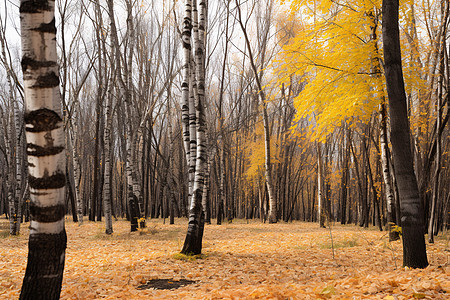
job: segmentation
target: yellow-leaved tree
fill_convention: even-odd
[[[381,0],[375,0],[314,0],[293,0],[290,7],[290,22],[297,22],[301,24],[293,37],[285,45],[277,60],[277,69],[279,76],[279,83],[289,84],[289,80],[293,74],[301,75],[306,82],[305,87],[294,100],[294,104],[297,111],[297,120],[305,118],[310,119],[312,140],[324,141],[326,136],[330,133],[345,120],[357,120],[363,122],[369,122],[373,112],[378,111],[381,102],[385,94],[382,64],[381,38]],[[414,72],[409,72],[405,83],[412,88],[417,88],[421,83],[419,76],[413,76]],[[414,61],[409,61],[405,64],[409,68],[417,69],[418,67]]]

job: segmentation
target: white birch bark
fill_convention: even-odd
[[[15,148],[16,149],[15,153],[16,175],[16,191],[15,196],[16,214],[16,218],[15,228],[16,234],[20,234],[20,226],[22,219],[22,164],[23,158],[21,138],[21,133],[22,127],[21,129],[22,120],[20,111],[16,100],[13,104],[14,106],[15,132],[16,137],[14,140],[16,141]]]
[[[61,288],[65,257],[65,251],[67,239],[64,226],[65,204],[65,165],[64,136],[59,89],[59,83],[56,44],[56,31],[54,13],[55,1],[21,1],[20,6],[22,50],[22,66],[24,82],[25,102],[25,125],[29,171],[29,182],[31,198],[30,210],[31,214],[28,261],[20,297],[22,299],[59,299]]]
[[[133,159],[133,155],[136,151],[135,143],[133,143],[132,124],[132,111],[133,95],[131,92],[133,89],[132,77],[133,63],[133,58],[135,49],[136,39],[135,26],[133,20],[133,6],[132,1],[126,1],[127,9],[127,27],[129,34],[128,40],[129,40],[127,60],[126,80],[127,92],[127,97],[125,98],[127,109],[126,108],[129,133],[126,137],[130,139],[131,153],[130,164],[133,192],[137,199],[137,206],[139,214],[140,226],[145,228],[145,223],[142,219],[144,215],[143,199],[141,193],[141,189],[139,177],[137,171],[137,163]],[[139,139],[139,136],[135,137]]]
[[[190,108],[189,101],[191,97],[190,92],[192,90],[191,83],[191,55],[192,15],[192,0],[185,0],[185,11],[183,21],[182,41],[183,51],[183,56],[182,87],[181,85],[182,93],[182,117],[183,143],[185,151],[186,159],[189,170],[189,174],[191,174],[190,170],[191,162],[191,150],[190,143],[191,139],[190,126]],[[189,175],[188,182],[188,205],[191,201],[192,189],[192,184],[191,175]]]
[[[18,222],[18,201],[20,193],[21,171],[19,167],[21,159],[18,152],[20,144],[17,140],[19,131],[18,116],[16,105],[14,89],[11,78],[11,70],[7,62],[5,39],[1,38],[1,51],[3,63],[6,70],[6,78],[8,85],[9,92],[8,95],[9,112],[8,119],[6,123],[7,133],[4,135],[9,137],[6,141],[6,152],[8,168],[7,169],[7,194],[9,208],[8,212],[10,227],[10,235],[15,235],[19,234],[20,228],[20,222]]]
[[[317,183],[318,187],[317,188],[318,212],[318,218],[320,227],[325,227],[325,214],[324,209],[323,188],[323,166],[321,152],[321,148],[319,142],[316,142],[317,154],[317,177],[318,175]]]
[[[9,220],[10,228],[10,235],[18,235],[17,226],[18,221],[17,212],[17,203],[16,199],[17,185],[16,179],[17,165],[17,144],[13,141],[16,141],[15,115],[14,110],[14,103],[12,89],[12,84],[10,83],[9,115],[8,125],[9,137],[7,144],[7,155],[9,160],[8,177],[7,187],[8,187]],[[9,82],[10,82],[9,74],[7,77]]]
[[[387,213],[387,217],[389,236],[390,241],[399,239],[398,233],[392,232],[391,228],[393,224],[394,217],[393,215],[395,207],[395,202],[389,165],[389,153],[387,139],[387,117],[386,112],[385,101],[384,96],[380,105],[380,137],[381,159],[383,178],[385,185],[386,203]]]
[[[205,97],[205,80],[204,51],[205,34],[207,7],[207,2],[203,0],[199,2],[201,23],[197,23],[198,19],[197,0],[192,1],[193,8],[192,11],[194,23],[194,38],[195,60],[195,74],[197,82],[197,86],[194,91],[196,114],[196,149],[195,172],[192,199],[189,206],[189,224],[187,233],[183,248],[181,252],[185,254],[200,254],[202,247],[202,240],[204,224],[204,213],[202,205],[202,201],[205,176],[205,169],[207,156],[206,149],[206,122],[204,105]],[[199,34],[199,27],[202,27],[202,35]]]
[[[125,168],[126,172],[126,183],[127,191],[126,193],[129,205],[129,209],[131,221],[131,231],[137,230],[137,222],[140,217],[140,213],[142,212],[142,208],[139,204],[140,191],[138,183],[133,180],[133,173],[134,165],[132,160],[133,146],[133,137],[131,125],[131,103],[132,103],[130,90],[132,83],[131,81],[132,59],[134,48],[135,39],[132,18],[132,6],[130,2],[127,2],[127,25],[129,32],[129,36],[130,42],[129,47],[129,51],[127,55],[128,63],[124,62],[125,74],[122,76],[122,63],[121,59],[120,48],[114,14],[114,1],[108,0],[107,2],[110,21],[112,46],[114,54],[115,61],[111,62],[115,64],[119,86],[120,96],[123,97],[125,104],[125,117],[127,121],[126,130],[126,151],[127,151]]]
[[[72,142],[72,147],[73,165],[75,185],[75,197],[77,205],[77,210],[78,224],[81,225],[83,224],[83,200],[81,196],[80,185],[81,169],[77,145],[78,137],[78,116],[80,109],[79,101],[77,101],[74,107],[72,126],[73,135]]]
[[[436,107],[436,157],[434,177],[433,188],[433,194],[431,204],[430,218],[428,224],[428,239],[429,243],[434,243],[434,236],[436,232],[436,206],[438,205],[439,195],[439,185],[441,169],[441,162],[442,148],[441,144],[442,134],[441,129],[443,104],[442,106],[444,86],[443,82],[445,70],[444,58],[445,60],[446,43],[446,39],[442,38],[440,45],[439,66],[438,91]],[[443,19],[442,23],[446,24],[449,17],[450,5],[448,2],[445,8],[443,4],[441,7],[441,13],[446,16]],[[446,37],[447,29],[442,24],[443,30],[443,37]]]
[[[105,173],[104,177],[103,200],[103,211],[105,219],[105,234],[113,234],[112,217],[111,190],[111,139],[112,117],[112,103],[113,97],[111,87],[109,92],[106,107],[106,118],[104,132],[104,153]]]
[[[277,204],[275,196],[273,192],[272,175],[272,171],[270,153],[271,152],[270,145],[270,132],[266,100],[265,95],[261,81],[261,71],[262,70],[258,71],[256,64],[248,35],[247,30],[242,20],[242,15],[239,2],[240,1],[236,0],[236,5],[238,16],[238,20],[244,36],[246,44],[249,54],[249,59],[255,78],[258,90],[258,97],[263,109],[264,140],[265,142],[265,179],[268,192],[269,202],[269,223],[277,223],[276,203]]]
[[[189,91],[190,94],[189,99],[189,137],[190,135],[189,148],[190,148],[189,153],[190,156],[188,161],[189,167],[188,171],[189,177],[189,195],[190,195],[188,204],[192,202],[193,193],[193,189],[195,174],[196,163],[197,149],[197,124],[196,107],[198,104],[198,95],[196,79],[196,66],[193,58],[191,54],[191,61]],[[193,22],[194,33],[196,26],[196,22]],[[193,11],[193,16],[195,15]],[[195,0],[192,2],[195,3]]]

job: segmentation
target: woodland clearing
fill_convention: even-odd
[[[81,227],[68,220],[66,225],[68,244],[61,299],[316,299],[320,298],[343,299],[450,299],[449,234],[439,235],[433,244],[427,244],[427,250],[430,266],[423,270],[402,268],[402,250],[400,241],[390,243],[386,232],[346,225],[332,225],[330,239],[330,228],[322,229],[315,223],[295,222],[291,223],[265,224],[256,221],[236,220],[231,224],[205,225],[203,257],[190,258],[179,254],[187,227],[186,219],[177,219],[175,225],[163,224],[162,219],[148,220],[146,228],[134,233],[129,233],[129,222],[121,220],[114,222],[114,233],[110,236],[104,235],[104,223],[85,222]],[[0,219],[0,299],[18,299],[25,269],[27,256],[28,230],[24,225],[21,236],[8,236],[8,220]],[[189,280],[195,283],[171,290],[149,289],[137,289],[152,279]]]

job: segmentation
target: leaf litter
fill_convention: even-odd
[[[427,244],[427,252],[430,266],[423,270],[402,268],[402,249],[400,241],[390,243],[385,232],[351,226],[334,225],[332,229],[335,258],[333,259],[329,229],[321,229],[315,224],[301,222],[270,224],[262,224],[256,221],[235,220],[233,224],[206,225],[203,246],[203,255],[192,259],[183,259],[177,254],[181,249],[187,227],[185,220],[181,219],[174,225],[162,224],[162,220],[150,220],[147,227],[137,232],[129,233],[129,223],[125,221],[114,221],[114,233],[110,236],[104,234],[104,225],[100,223],[86,222],[81,226],[67,220],[68,246],[61,299],[384,299],[450,299],[449,235],[438,236],[434,244]],[[0,236],[0,299],[18,299],[26,264],[28,230],[23,226],[22,235],[16,237]],[[156,282],[163,284],[164,279],[170,289],[161,289],[150,286]],[[176,281],[190,284],[176,286]],[[1,219],[0,223],[6,224],[7,220]]]

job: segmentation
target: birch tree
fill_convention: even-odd
[[[187,254],[200,254],[202,247],[202,241],[204,222],[204,211],[202,204],[207,156],[206,149],[206,136],[205,99],[205,52],[207,8],[208,4],[206,0],[200,0],[197,5],[197,0],[190,1],[185,1],[185,13],[183,23],[183,31],[182,35],[184,52],[184,65],[182,89],[183,89],[183,106],[186,106],[186,97],[193,95],[189,100],[189,106],[192,107],[192,101],[195,101],[195,131],[190,130],[189,135],[190,141],[190,153],[188,162],[192,166],[193,155],[192,153],[195,149],[195,168],[191,199],[189,203],[189,222],[188,229],[183,247],[180,253]],[[183,107],[183,113],[185,148],[186,146],[186,107]],[[192,33],[191,29],[193,29],[193,36],[194,56],[192,56],[191,43],[191,37]],[[190,116],[190,127],[194,124]],[[189,75],[190,81],[186,82],[189,70]],[[189,69],[190,65],[194,68]],[[191,137],[194,133],[195,138]]]
[[[7,43],[6,36],[6,21],[0,14],[0,64],[5,68],[6,74],[6,85],[8,92],[5,103],[8,108],[7,118],[5,124],[5,137],[10,137],[5,140],[5,150],[7,166],[5,169],[7,177],[7,190],[9,210],[10,235],[18,235],[20,231],[21,215],[22,217],[21,206],[22,180],[22,135],[22,115],[18,103],[19,99],[17,91],[21,88],[17,82],[17,77],[13,69],[10,50]],[[8,17],[5,8],[5,19]]]
[[[64,224],[65,207],[64,203],[65,187],[65,163],[64,136],[61,113],[61,105],[56,47],[56,31],[54,13],[55,1],[21,1],[20,8],[22,51],[22,66],[24,82],[25,100],[25,125],[29,171],[29,180],[31,199],[30,211],[31,215],[28,261],[20,297],[22,299],[59,299],[62,281],[65,258],[65,252],[67,239]]]
[[[271,156],[270,133],[269,118],[267,108],[267,101],[261,80],[262,78],[263,64],[265,60],[265,51],[269,29],[268,24],[266,24],[267,27],[263,29],[261,33],[265,38],[260,45],[261,59],[260,57],[261,65],[258,71],[258,69],[249,38],[246,26],[243,21],[240,2],[236,0],[237,17],[245,39],[245,44],[248,51],[250,65],[254,75],[256,83],[257,93],[260,105],[262,106],[262,111],[264,130],[265,165],[265,179],[269,201],[269,223],[277,223],[277,204],[275,195],[273,189],[273,185]],[[269,1],[268,13],[270,14],[272,5],[272,1]]]

